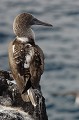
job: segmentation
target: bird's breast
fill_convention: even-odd
[[[22,66],[25,68],[29,68],[29,66],[33,58],[34,54],[34,48],[31,44],[27,43],[26,44],[20,43],[19,44],[15,43],[14,45],[13,43],[13,57],[16,63],[17,64],[21,62],[25,65]]]

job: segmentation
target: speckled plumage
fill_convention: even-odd
[[[21,37],[28,37],[33,38],[33,36],[34,36],[31,28],[30,27],[31,25],[30,24],[33,18],[34,17],[30,14],[23,13],[23,14],[18,15],[15,19],[13,23],[13,30],[16,36]]]
[[[44,67],[44,56],[43,52],[39,46],[35,44],[35,37],[33,32],[31,28],[31,25],[37,24],[38,25],[51,26],[53,26],[47,23],[42,22],[33,17],[32,15],[27,13],[25,13],[18,15],[15,19],[13,25],[13,29],[16,36],[15,40],[9,44],[9,62],[10,66],[14,79],[15,79],[21,94],[22,94],[22,98],[25,98],[26,95],[26,99],[28,99],[27,92],[28,89],[30,89],[30,94],[34,94],[32,90],[33,89],[39,89],[39,83],[42,73],[43,75]],[[33,95],[32,97],[29,98],[33,98]],[[31,100],[35,101],[33,99]],[[35,94],[34,96],[35,97]]]
[[[33,44],[32,46],[30,42],[30,44],[28,43],[25,44],[20,42],[16,39],[14,41],[10,43],[11,45],[8,47],[14,46],[14,52],[11,52],[10,50],[9,55],[9,61],[12,73],[16,82],[21,93],[25,93],[30,87],[37,88],[39,88],[39,82],[44,69],[44,56],[42,51],[39,46]],[[30,53],[30,52],[34,53],[31,55],[31,60],[29,64],[29,67],[27,68],[24,67],[25,61],[27,64],[26,58]]]

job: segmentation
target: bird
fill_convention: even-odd
[[[23,100],[28,101],[30,100],[34,107],[35,105],[36,107],[36,97],[34,91],[34,89],[40,89],[39,85],[41,77],[44,71],[44,54],[42,50],[39,46],[35,44],[35,36],[34,32],[31,27],[33,25],[40,25],[52,27],[52,25],[48,23],[44,22],[41,21],[34,17],[32,14],[28,13],[22,13],[18,15],[17,15],[14,20],[13,25],[13,31],[15,35],[16,36],[14,40],[9,43],[8,51],[9,61],[10,68],[14,79],[15,79],[17,85],[23,99]]]
[[[73,96],[75,101],[74,102],[78,107],[79,105],[79,90],[73,90],[75,91],[71,91],[60,93],[52,93],[52,96]]]

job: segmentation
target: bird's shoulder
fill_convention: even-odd
[[[42,49],[37,45],[35,45],[35,52],[40,54],[40,55],[44,60],[44,54]]]

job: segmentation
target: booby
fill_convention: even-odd
[[[36,97],[33,90],[39,88],[40,90],[39,84],[42,73],[43,75],[44,67],[44,55],[42,50],[39,46],[35,44],[35,35],[32,29],[31,28],[32,25],[40,25],[47,26],[51,27],[52,25],[41,21],[32,16],[31,14],[27,13],[21,13],[23,14],[19,14],[14,20],[13,25],[13,30],[16,37],[11,43],[10,41],[8,53],[9,55],[9,62],[11,70],[11,71],[16,82],[23,99],[25,99],[25,101],[28,101],[28,98],[31,101],[34,106],[36,105],[35,98]]]

